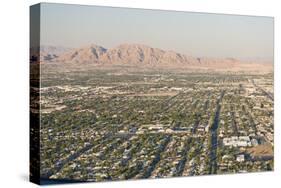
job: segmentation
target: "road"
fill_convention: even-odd
[[[221,103],[222,100],[224,96],[225,92],[225,90],[224,89],[221,93],[220,97],[217,101],[216,105],[216,109],[214,121],[212,124],[211,129],[211,139],[210,156],[209,154],[210,159],[210,163],[209,174],[216,174],[217,172],[217,159],[216,161],[217,153],[217,147],[218,143],[217,138],[219,123],[220,119]]]

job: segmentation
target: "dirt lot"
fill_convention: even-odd
[[[252,148],[247,149],[247,152],[253,157],[268,157],[273,156],[274,152],[273,154],[273,148],[271,144],[262,144],[264,145],[259,145]]]

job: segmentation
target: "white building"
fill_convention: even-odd
[[[244,136],[236,137],[238,136],[233,136],[229,138],[224,138],[223,140],[223,144],[226,146],[240,147],[244,147],[251,146],[252,144],[250,139],[249,136]]]
[[[237,162],[244,162],[245,160],[245,158],[243,154],[239,155],[238,155],[236,159]]]

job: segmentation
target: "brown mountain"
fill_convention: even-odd
[[[67,62],[84,63],[97,63],[100,61],[100,57],[104,54],[105,54],[107,50],[104,48],[103,47],[92,44],[92,45],[77,49],[74,49],[61,55],[57,58],[56,57],[56,61],[61,62]]]
[[[108,50],[100,46],[92,45],[77,49],[74,49],[57,57],[54,61],[61,62],[84,63],[97,63],[134,64],[189,64],[193,64],[199,61],[195,58],[171,51],[165,51],[161,49],[149,47],[149,46],[138,44],[123,44]]]
[[[151,65],[155,66],[172,67],[181,67],[196,68],[205,69],[228,70],[234,70],[259,69],[264,69],[264,67],[268,67],[272,70],[273,64],[261,64],[259,65],[240,61],[236,59],[232,58],[219,58],[197,57],[189,56],[172,51],[167,51],[157,48],[153,48],[149,46],[140,44],[122,44],[114,48],[108,49],[102,47],[97,45],[92,44],[81,48],[68,50],[68,51],[55,56],[51,58],[51,61],[49,61],[45,57],[44,62],[72,63],[81,64],[85,63],[90,64],[112,64],[149,66]]]
[[[152,48],[148,46],[144,45],[134,44],[123,44],[108,50],[106,54],[101,58],[101,61],[105,62],[118,63],[127,63],[138,64],[140,63],[145,64],[149,64],[158,63],[158,62],[165,52],[165,51],[162,50],[157,48]]]

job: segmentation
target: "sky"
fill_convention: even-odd
[[[274,36],[274,20],[272,17],[250,16],[246,16],[219,14],[199,13],[176,11],[168,11],[139,9],[119,8],[95,6],[75,5],[55,4],[43,3],[41,6],[41,22],[40,26],[41,33],[40,40],[42,45],[50,45],[76,48],[94,44],[102,46],[106,48],[112,48],[124,43],[144,44],[153,47],[170,50],[189,55],[208,57],[260,58],[273,58]]]

